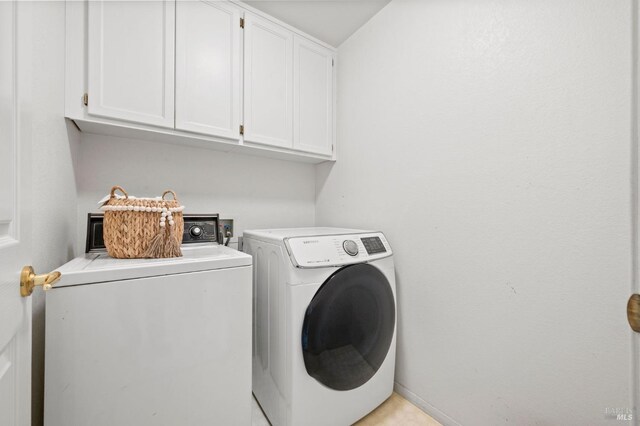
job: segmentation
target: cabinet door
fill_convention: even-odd
[[[294,148],[301,150],[320,154],[331,155],[333,142],[333,52],[318,44],[299,36],[295,36],[294,45]]]
[[[162,1],[155,0],[130,2],[120,1],[89,1],[88,44],[88,91],[89,95],[88,114],[165,127],[174,127],[174,49],[175,27],[175,0]]]
[[[292,90],[293,82],[292,72],[293,33],[269,21],[247,13],[245,17],[244,85],[244,124],[245,128],[244,137],[246,141],[255,142],[270,145],[291,148],[293,136]]]
[[[229,138],[239,138],[240,114],[240,91],[241,83],[240,60],[241,48],[240,41],[241,31],[240,24],[241,12],[229,3],[202,1],[177,2],[176,21],[176,128],[184,130]]]

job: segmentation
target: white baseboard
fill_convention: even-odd
[[[415,405],[439,422],[444,426],[461,426],[461,424],[421,398],[397,382],[394,382],[394,391]]]

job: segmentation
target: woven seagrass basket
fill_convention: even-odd
[[[100,208],[104,211],[103,232],[103,237],[109,256],[116,258],[169,258],[182,256],[180,248],[182,241],[184,225],[182,212],[184,208],[180,204],[174,191],[168,190],[163,193],[161,197],[153,198],[141,198],[129,197],[126,191],[120,186],[115,186],[111,189],[109,198]],[[169,194],[173,195],[173,199],[164,199]],[[120,192],[125,196],[117,196],[116,191]]]

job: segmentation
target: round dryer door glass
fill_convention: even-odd
[[[374,266],[367,264],[357,264],[341,268],[326,280],[317,292],[306,310],[302,333],[302,346],[305,365],[307,373],[326,386],[336,390],[351,390],[363,385],[375,374],[382,364],[388,352],[394,335],[395,319],[395,303],[391,286],[382,272]]]

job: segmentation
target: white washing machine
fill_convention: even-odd
[[[247,254],[216,244],[215,231],[217,223],[185,218],[185,241],[199,243],[182,246],[183,257],[171,259],[112,259],[105,253],[88,253],[61,267],[62,279],[46,295],[45,408],[44,421],[47,426],[229,425],[251,424],[251,341],[252,259]],[[213,242],[200,243],[210,227]]]
[[[381,232],[334,228],[304,228],[244,231],[244,251],[253,256],[254,268],[253,392],[273,425],[350,425],[370,412],[391,395],[394,381],[396,320],[394,263],[391,248]]]

